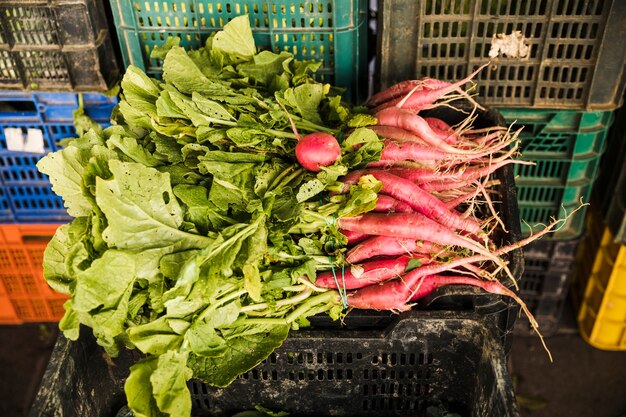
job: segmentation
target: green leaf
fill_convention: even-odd
[[[66,294],[70,294],[70,285],[74,282],[76,275],[82,268],[83,264],[89,260],[89,254],[84,241],[88,239],[89,227],[89,219],[86,217],[80,217],[67,224],[60,226],[53,237],[48,244],[44,252],[43,273],[47,282],[55,291]]]
[[[130,327],[126,330],[130,341],[141,351],[148,354],[159,355],[173,349],[178,349],[183,341],[183,337],[174,331],[170,326],[166,317],[163,316],[155,320],[141,325]]]
[[[127,249],[145,250],[151,248],[160,248],[173,245],[178,249],[202,248],[210,244],[212,239],[178,230],[183,220],[182,211],[173,193],[168,174],[136,163],[126,163],[112,160],[109,165],[114,177],[110,180],[98,180],[96,184],[96,200],[106,216],[109,223],[102,235],[110,246]]]
[[[112,249],[105,252],[102,257],[94,261],[88,269],[79,273],[76,279],[76,288],[73,299],[73,307],[76,311],[87,312],[99,307],[110,308],[115,308],[119,303],[121,298],[135,279],[135,258],[126,252]]]
[[[123,137],[119,135],[112,135],[107,142],[109,149],[116,150],[116,149],[124,155],[131,161],[140,163],[146,166],[153,167],[163,164],[162,162],[155,158],[153,156],[149,151],[139,144],[135,138],[129,137]]]
[[[134,365],[130,367],[130,373],[124,385],[124,389],[129,408],[133,411],[134,417],[166,417],[163,413],[159,411],[155,400],[153,396],[153,388],[150,379],[158,365],[158,357],[148,357],[142,359]]]
[[[155,59],[164,59],[171,48],[179,46],[180,42],[180,38],[178,37],[168,36],[164,44],[160,45],[156,45],[151,52],[150,58]]]
[[[354,115],[350,119],[347,124],[349,127],[358,128],[375,125],[379,124],[378,123],[378,119],[372,115],[360,113]]]
[[[298,202],[303,202],[308,200],[313,197],[314,197],[321,193],[325,188],[325,184],[321,181],[316,178],[311,180],[310,180],[300,186],[296,197]]]
[[[191,95],[194,91],[209,94],[213,94],[220,91],[224,92],[225,88],[208,79],[196,65],[194,61],[189,57],[184,49],[180,47],[172,47],[166,55],[163,65],[163,79],[168,83],[172,85],[180,92]]]
[[[405,272],[408,272],[414,269],[421,267],[423,264],[422,260],[421,260],[417,258],[411,258],[408,263],[405,269]]]
[[[220,52],[227,58],[228,62],[233,63],[248,61],[255,55],[256,49],[254,40],[250,26],[249,18],[246,14],[234,18],[224,26],[222,30],[216,33],[212,41],[212,51]]]
[[[323,123],[318,111],[319,106],[322,100],[328,92],[327,86],[320,84],[303,84],[293,88],[289,89],[284,92],[284,97],[288,104],[297,110],[298,113],[305,119],[318,124],[322,124]]]
[[[284,72],[283,63],[288,59],[292,59],[292,54],[283,51],[279,54],[276,54],[270,51],[261,51],[260,53],[253,56],[253,62],[239,65],[237,68],[240,74],[246,77],[249,77],[258,82],[264,85],[269,85],[273,79]]]
[[[91,204],[83,191],[83,187],[84,165],[88,162],[83,159],[80,148],[71,146],[59,151],[48,154],[37,163],[37,167],[39,171],[49,176],[53,191],[63,198],[64,204],[67,209],[69,215],[74,217],[87,216],[91,213]]]
[[[159,409],[171,417],[188,417],[191,413],[191,397],[186,382],[192,377],[192,372],[187,366],[188,352],[181,353],[174,351],[169,351],[164,354],[159,356],[156,369],[155,368],[150,376],[150,381],[152,385],[154,398]]]
[[[250,370],[256,366],[278,347],[279,347],[287,336],[290,328],[289,324],[288,325],[268,326],[257,329],[258,333],[233,338],[227,341],[227,348],[224,354],[218,358],[206,358],[191,354],[188,365],[193,371],[195,377],[200,379],[211,385],[219,387],[226,387],[239,375]]]
[[[72,300],[70,299],[63,304],[65,311],[63,318],[59,321],[59,329],[63,332],[64,336],[70,340],[75,341],[79,339],[80,323],[78,317],[72,306]]]
[[[199,111],[212,118],[221,120],[230,121],[236,120],[233,116],[225,107],[218,103],[206,97],[199,93],[195,92],[192,95],[192,101],[197,107]]]
[[[124,93],[124,100],[130,107],[140,114],[154,114],[156,111],[155,103],[161,91],[155,82],[136,66],[130,65],[126,69],[121,85]]]

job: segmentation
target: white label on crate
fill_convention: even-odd
[[[500,55],[505,55],[511,58],[515,58],[528,59],[530,48],[526,43],[527,40],[521,31],[515,31],[508,35],[501,33],[493,35],[492,40],[491,48],[488,55],[492,58],[496,58]]]
[[[23,150],[27,152],[38,153],[44,153],[44,145],[43,132],[39,129],[29,128]]]
[[[7,145],[7,149],[11,151],[24,151],[24,136],[23,132],[21,128],[5,128],[4,132]]]

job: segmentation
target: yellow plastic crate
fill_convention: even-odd
[[[614,242],[614,237],[609,228],[605,228],[598,246],[594,252],[593,238],[586,240],[587,246],[581,249],[576,281],[580,283],[585,279],[584,275],[588,274],[584,294],[580,300],[577,320],[582,337],[591,345],[597,348],[607,350],[626,350],[626,246]],[[590,271],[585,271],[585,255],[593,255],[593,260]]]

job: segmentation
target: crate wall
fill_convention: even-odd
[[[552,218],[563,218],[581,205],[581,201],[589,204],[594,184],[599,172],[601,158],[606,148],[606,140],[609,129],[614,119],[614,111],[588,112],[568,110],[558,110],[502,108],[500,111],[507,123],[513,123],[513,129],[523,128],[520,134],[520,148],[522,160],[535,163],[535,165],[515,165],[516,182],[518,189],[518,201],[523,235],[528,236],[542,224],[548,224]],[[586,206],[576,212],[557,232],[550,234],[550,239],[561,240],[575,239],[582,236]]]
[[[106,91],[118,80],[120,72],[103,3],[98,0],[73,0],[61,1],[27,0],[5,0],[0,5],[0,88],[18,90],[83,91]]]
[[[117,102],[117,98],[97,93],[32,93],[1,91],[0,96],[0,197],[0,222],[47,222],[58,223],[70,220],[63,205],[62,199],[53,193],[47,176],[37,171],[36,164],[43,155],[61,148],[60,142],[64,139],[77,136],[73,123],[73,112],[82,104],[87,115],[102,125],[107,125],[112,111]],[[43,140],[43,152],[22,151],[10,144],[17,138],[17,142],[26,141],[34,133]]]
[[[0,324],[11,324],[29,322],[49,322],[59,321],[64,314],[63,303],[67,300],[67,296],[56,292],[49,287],[43,277],[43,257],[46,246],[58,228],[58,224],[6,224],[0,226],[0,285],[2,289],[0,293]]]
[[[323,63],[317,74],[319,80],[348,89],[343,98],[356,102],[366,98],[368,70],[367,61],[367,28],[368,2],[364,0],[325,0],[321,1],[265,0],[231,0],[220,2],[202,0],[162,1],[109,0],[112,9],[124,64],[137,66],[153,77],[159,77],[162,71],[162,60],[150,58],[150,54],[153,48],[164,43],[169,36],[178,36],[181,40],[180,45],[188,49],[197,49],[203,46],[210,35],[219,30],[231,19],[242,14],[248,14],[257,48],[266,49],[276,52],[289,51],[299,60],[319,60]]]
[[[567,302],[570,282],[576,259],[576,255],[580,239],[559,241],[545,240],[541,239],[524,247],[524,272],[520,285],[520,296],[527,305],[537,322],[543,336],[550,336],[555,334],[558,330],[564,307]],[[536,335],[526,318],[522,316],[516,322],[514,332],[519,335]]]
[[[490,106],[575,109],[580,110],[612,110],[620,105],[626,81],[626,50],[613,47],[623,42],[623,21],[626,14],[626,4],[618,0],[545,0],[541,1],[469,0],[436,1],[432,0],[385,0],[378,3],[378,23],[379,39],[376,81],[381,90],[399,81],[427,76],[453,81],[463,78],[482,65],[491,64],[476,77],[477,91],[481,102]],[[517,53],[490,53],[498,35],[513,34],[517,30],[523,37],[522,46]]]

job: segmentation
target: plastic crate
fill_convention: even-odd
[[[14,221],[14,218],[9,197],[8,192],[4,186],[0,186],[0,223],[9,223]]]
[[[410,312],[403,314],[384,330],[304,330],[292,332],[280,348],[253,370],[235,380],[227,389],[214,389],[195,379],[189,382],[195,416],[225,416],[260,405],[274,410],[287,411],[293,416],[403,416],[426,415],[427,406],[440,406],[464,416],[514,417],[519,415],[502,347],[492,331],[492,325],[474,314],[453,315],[440,312],[422,313]],[[113,417],[125,403],[123,384],[130,365],[138,359],[127,351],[113,361],[115,366],[108,365],[101,350],[88,332],[83,332],[77,342],[70,342],[60,335],[29,416],[46,417],[61,414],[73,415],[76,410],[92,417]]]
[[[16,225],[0,225],[0,283],[5,293],[0,295],[0,303],[9,300],[11,307],[0,306],[0,324],[6,324],[28,322],[52,322],[60,320],[64,313],[62,305],[68,297],[52,290],[44,280],[42,267],[43,261],[43,255],[48,242],[54,234],[59,224],[40,224],[34,225],[16,224]],[[9,316],[13,311],[13,319]]]
[[[160,77],[163,61],[150,58],[150,53],[155,46],[160,45],[170,36],[181,37],[181,45],[188,49],[196,49],[203,46],[210,35],[223,27],[231,19],[242,14],[248,14],[257,47],[274,51],[288,51],[293,53],[297,59],[322,61],[322,66],[318,71],[318,80],[349,89],[343,97],[354,102],[364,99],[367,94],[367,26],[368,2],[364,0],[325,0],[321,1],[267,0],[228,0],[221,2],[194,0],[177,1],[119,0],[109,0],[112,9],[124,64],[137,66],[153,77]]]
[[[566,241],[553,241],[539,240],[523,248],[525,265],[524,272],[520,285],[520,295],[537,321],[542,335],[547,336],[553,335],[557,332],[565,303],[567,299],[569,284],[576,259],[576,253],[580,239]],[[515,333],[519,335],[536,335],[526,318],[522,317],[515,322]]]
[[[49,183],[47,184],[29,184],[9,185],[5,187],[8,192],[14,219],[18,223],[34,223],[47,222],[64,223],[73,219],[68,215],[62,199],[53,192]]]
[[[563,0],[519,1],[497,0],[490,1],[380,0],[378,7],[378,22],[379,40],[376,81],[381,89],[400,81],[426,76],[449,80],[461,79],[481,65],[491,62],[476,78],[480,100],[487,105],[544,108],[571,108],[583,110],[608,110],[619,106],[626,82],[626,49],[614,46],[623,43],[623,22],[626,15],[626,4],[618,0]],[[497,34],[511,34],[520,30],[529,49],[527,58],[510,57],[501,55],[492,59],[489,55],[493,36]]]
[[[13,92],[2,91],[0,95],[0,176],[3,186],[0,192],[0,222],[64,222],[70,219],[63,205],[62,199],[51,192],[48,178],[37,170],[36,164],[43,155],[42,153],[23,152],[9,149],[7,141],[8,129],[16,129],[25,139],[32,129],[39,133],[43,140],[43,153],[59,150],[59,142],[63,139],[77,136],[73,124],[73,113],[78,107],[81,101],[86,114],[104,126],[108,125],[111,113],[118,101],[117,97],[111,97],[95,93],[35,93]]]
[[[580,331],[583,338],[591,345],[597,348],[607,350],[626,350],[626,246],[615,242],[613,234],[609,228],[605,227],[597,250],[593,251],[592,241],[586,246],[587,254],[593,254],[591,267],[580,264],[586,259],[584,252],[576,272],[578,281],[585,283],[584,292],[578,301],[579,308],[577,318]]]
[[[0,3],[0,85],[3,89],[77,91],[106,91],[119,79],[119,70],[113,47],[103,2],[96,0],[69,0],[65,1],[43,0],[7,0]]]
[[[606,148],[606,138],[614,116],[614,112],[585,112],[565,110],[517,109],[508,108],[499,110],[508,123],[515,123],[513,128],[523,126],[520,136],[521,142],[522,159],[536,163],[536,165],[515,165],[516,183],[518,187],[518,197],[523,235],[530,235],[532,225],[549,223],[551,217],[561,218],[579,206],[581,199],[585,202],[589,202],[595,180],[598,175],[601,158]],[[582,233],[586,207],[576,213],[560,230],[551,235],[551,239],[565,240],[579,238]]]
[[[616,111],[615,122],[609,132],[607,140],[607,150],[602,159],[599,177],[594,192],[594,196],[599,203],[603,217],[613,233],[616,242],[626,244],[626,168],[624,167],[626,159],[626,106]]]

